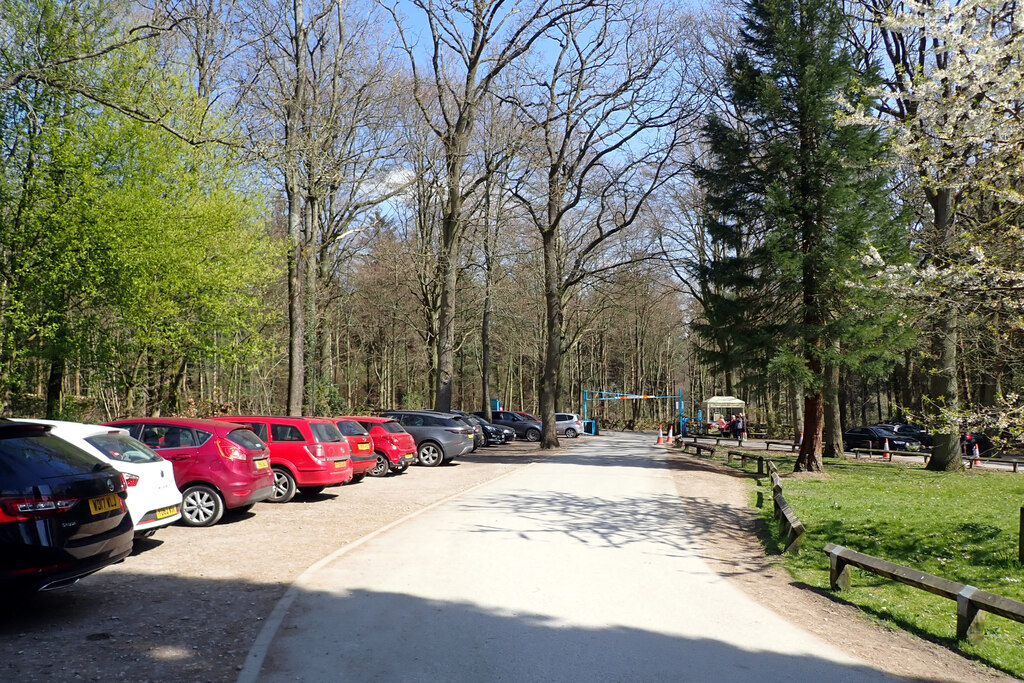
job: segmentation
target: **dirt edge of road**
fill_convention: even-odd
[[[877,668],[892,674],[918,680],[962,683],[968,681],[1010,681],[1015,679],[957,654],[942,646],[916,637],[903,631],[889,629],[871,620],[858,609],[796,584],[777,557],[767,556],[757,536],[760,520],[749,504],[752,494],[750,477],[726,466],[670,451],[667,459],[677,491],[685,507],[693,512],[688,516],[699,532],[698,541],[706,550],[705,559],[709,566],[759,602],[785,618]]]

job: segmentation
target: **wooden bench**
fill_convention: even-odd
[[[965,458],[968,468],[973,468],[975,460],[983,464],[993,463],[991,464],[1012,464],[1012,472],[1017,473],[1019,464],[1024,464],[1024,458],[1018,457],[1003,457],[989,458]]]
[[[849,569],[851,565],[957,602],[957,637],[976,643],[981,640],[984,634],[982,612],[992,613],[1024,624],[1024,603],[978,589],[972,586],[956,582],[893,563],[834,544],[828,543],[822,550],[829,556],[830,568],[830,586],[836,591],[848,589],[850,584]]]
[[[713,457],[716,449],[716,447],[702,444],[694,442],[695,443],[690,443],[684,444],[683,449],[693,449],[694,453],[692,454],[699,456],[706,452],[709,457]]]
[[[767,438],[768,432],[763,430],[751,430],[753,429],[747,431],[747,437],[753,439],[762,439]]]
[[[770,450],[771,445],[772,446],[786,447],[790,448],[791,452],[795,452],[800,445],[794,442],[785,441],[765,440],[765,450]]]
[[[733,458],[736,457],[740,459],[740,464],[741,468],[745,468],[747,460],[756,460],[758,464],[758,475],[764,475],[764,456],[743,451],[728,450],[727,453],[727,462],[731,463]]]
[[[891,455],[897,455],[907,457],[923,457],[925,463],[927,463],[930,453],[919,451],[903,451],[891,449],[888,452],[883,449],[870,449],[858,448],[851,451],[854,455],[855,459],[859,459],[861,454],[867,454],[869,458],[872,454],[878,454],[884,456],[889,455],[891,460]]]

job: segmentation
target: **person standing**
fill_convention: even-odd
[[[727,424],[724,417],[720,415],[718,419],[717,424],[721,437],[726,435]]]
[[[745,439],[746,426],[744,416],[741,411],[734,419],[733,428],[733,437],[737,439]]]

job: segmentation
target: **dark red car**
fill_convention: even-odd
[[[415,461],[417,449],[414,437],[405,430],[398,421],[388,417],[366,416],[347,416],[339,419],[355,421],[367,430],[372,440],[375,459],[375,466],[367,473],[371,476],[384,476],[390,471],[397,473],[403,472]]]
[[[323,491],[326,487],[339,486],[353,480],[353,471],[348,443],[333,422],[324,418],[268,416],[219,416],[211,419],[241,424],[249,427],[269,446],[274,482],[272,502],[289,502],[299,490],[305,495],[314,495]]]
[[[352,484],[360,481],[376,466],[377,460],[374,450],[373,441],[366,428],[357,422],[346,417],[334,417],[333,421],[347,441],[350,447],[353,470]]]
[[[182,521],[189,526],[200,527],[211,526],[221,519],[226,509],[247,509],[257,502],[269,499],[273,491],[273,479],[267,447],[250,429],[240,425],[192,418],[130,418],[113,421],[107,424],[129,430],[131,436],[147,445],[172,464],[176,484],[183,494]]]

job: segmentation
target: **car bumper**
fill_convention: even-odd
[[[351,480],[353,475],[353,465],[348,457],[343,459],[329,460],[322,468],[299,470],[295,472],[296,483],[299,487],[316,486],[323,486],[328,487],[341,485]],[[340,462],[344,462],[344,466],[337,466]]]
[[[126,514],[116,528],[66,547],[57,548],[27,547],[22,543],[9,544],[7,538],[0,545],[0,553],[19,558],[17,564],[6,564],[0,571],[0,585],[12,585],[32,590],[50,590],[74,584],[80,579],[122,559],[132,552],[134,537],[133,525],[130,516]]]
[[[353,456],[351,460],[353,472],[354,475],[363,474],[373,469],[376,465],[376,455],[372,453],[369,456]]]

